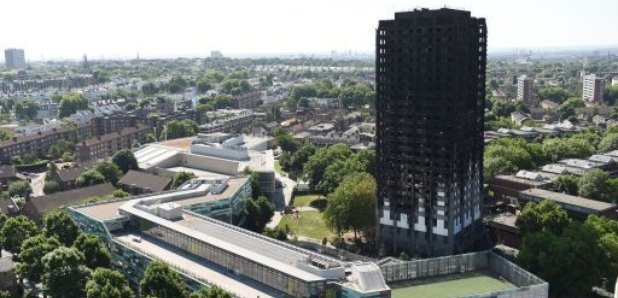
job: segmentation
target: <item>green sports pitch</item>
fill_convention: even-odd
[[[476,294],[487,293],[508,289],[514,289],[518,287],[505,280],[501,279],[492,273],[483,271],[476,271],[467,273],[433,277],[401,282],[390,284],[393,298],[436,298],[459,297]]]

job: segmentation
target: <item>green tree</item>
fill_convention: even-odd
[[[607,183],[609,179],[608,174],[603,171],[599,169],[594,169],[581,176],[578,183],[579,195],[583,197],[598,200],[609,201],[613,198],[608,198],[608,192],[609,188]]]
[[[104,268],[97,268],[94,272],[91,279],[86,284],[86,298],[133,298],[134,296],[133,292],[129,286],[123,275],[119,272]]]
[[[154,134],[150,133],[146,136],[146,143],[152,143],[156,142],[156,136],[155,138]]]
[[[44,267],[41,259],[48,253],[61,246],[60,242],[55,238],[42,235],[36,235],[38,236],[31,237],[27,239],[22,243],[21,250],[18,256],[19,261],[17,264],[16,269],[21,278],[25,278],[33,282],[40,282]]]
[[[353,230],[356,239],[358,231],[366,232],[375,227],[375,208],[377,203],[375,179],[369,173],[357,173],[348,176],[328,197],[328,205],[323,215],[328,226],[339,234],[348,230]]]
[[[151,82],[147,82],[149,83],[144,84],[141,88],[142,93],[147,96],[152,96],[158,93],[159,92],[159,88],[153,83]]]
[[[44,293],[55,298],[81,298],[85,297],[85,286],[92,272],[83,264],[84,257],[82,253],[73,248],[60,247],[47,254],[41,259],[44,266],[44,273],[42,277],[43,289]]]
[[[64,246],[71,246],[76,239],[80,234],[79,228],[71,218],[66,212],[54,212],[56,213],[51,213],[44,218],[45,234],[48,237],[54,237],[60,241]]]
[[[198,126],[196,122],[192,120],[185,119],[183,120],[176,120],[168,122],[165,129],[166,131],[166,135],[168,139],[173,139],[194,136],[198,133]]]
[[[344,144],[337,144],[329,147],[318,149],[308,160],[304,167],[304,174],[309,179],[310,187],[313,189],[317,189],[317,187],[322,180],[327,166],[333,163],[337,160],[342,160],[348,158],[352,153]]]
[[[27,181],[17,181],[10,183],[8,189],[9,196],[14,197],[29,197],[32,192],[32,189],[30,185]]]
[[[279,130],[276,130],[274,135],[274,139],[276,146],[280,146],[282,150],[288,152],[293,153],[297,151],[301,146],[299,142],[295,140],[291,134],[285,130],[281,129],[277,129]]]
[[[14,254],[19,254],[21,247],[22,243],[27,239],[31,237],[36,236],[39,232],[38,228],[31,220],[21,214],[20,216],[10,218],[5,222],[0,231],[0,241],[4,249]]]
[[[257,200],[250,199],[245,202],[245,218],[244,227],[252,231],[260,233],[263,231],[267,223],[270,221],[274,214],[275,209],[272,203],[264,196],[260,196]]]
[[[172,182],[172,188],[176,188],[180,186],[184,183],[192,179],[196,178],[195,174],[191,172],[187,172],[181,171],[182,172],[177,172],[174,176]]]
[[[187,296],[187,291],[181,278],[175,271],[171,270],[167,264],[161,261],[152,261],[148,266],[140,283],[140,296],[145,297],[151,296],[159,298],[181,298]]]
[[[592,287],[598,283],[606,266],[606,261],[603,252],[597,245],[598,237],[594,230],[588,226],[576,223],[571,223],[559,234],[552,233],[549,229],[532,232],[524,236],[517,262],[523,267],[547,281],[552,285],[550,290],[553,297],[585,297],[590,295]]]
[[[94,185],[105,183],[106,181],[105,177],[95,169],[94,169],[89,170],[84,172],[77,178],[75,183],[77,187],[91,186]]]
[[[351,174],[364,172],[372,174],[375,166],[375,151],[371,150],[363,150],[358,153],[352,154],[349,158],[342,160],[335,160],[332,164],[328,165],[324,172],[323,178],[317,187],[322,193],[332,193],[346,177]]]
[[[67,117],[79,110],[88,110],[88,101],[82,94],[76,93],[67,93],[63,98],[60,103],[59,108],[59,117],[62,118]]]
[[[558,177],[554,183],[556,190],[570,195],[577,195],[578,193],[578,189],[579,177],[574,175],[562,175]]]
[[[618,149],[618,133],[610,133],[603,137],[599,145],[599,151],[604,152],[606,152]]]
[[[80,234],[75,241],[73,245],[76,249],[83,253],[85,257],[83,264],[89,268],[93,269],[101,267],[108,268],[111,266],[111,255],[102,240],[98,237],[93,235],[85,234]]]
[[[570,95],[563,88],[559,87],[546,87],[539,90],[538,95],[539,96],[541,100],[550,100],[556,102],[561,103],[566,100]]]
[[[98,163],[95,168],[95,170],[101,174],[102,174],[105,179],[105,181],[109,182],[114,185],[116,185],[118,181],[122,178],[123,174],[122,170],[119,166],[112,162],[108,161],[105,161]]]
[[[545,155],[548,159],[552,162],[568,158],[580,158],[592,155],[596,151],[593,145],[586,141],[581,139],[573,138],[562,139],[556,138],[552,138],[543,141],[542,148]]]
[[[130,150],[123,150],[118,152],[113,156],[112,161],[115,164],[122,170],[122,172],[126,174],[129,170],[138,170],[138,163],[132,151]]]
[[[212,89],[212,87],[210,83],[206,81],[199,81],[197,84],[197,89],[199,93],[206,93],[207,91]]]
[[[538,230],[547,230],[552,233],[556,234],[560,234],[565,227],[571,222],[565,210],[563,209],[552,200],[545,200],[537,204],[535,203],[527,203],[522,212],[516,221],[516,224],[523,236]]]
[[[33,119],[36,117],[39,107],[38,103],[35,102],[30,100],[29,100],[22,102],[18,102],[15,106],[15,115],[20,119]]]
[[[112,194],[113,197],[116,198],[122,198],[130,196],[130,194],[121,189],[116,189]]]
[[[233,298],[232,294],[215,285],[213,285],[206,288],[203,288],[196,292],[192,293],[189,297],[190,298]]]

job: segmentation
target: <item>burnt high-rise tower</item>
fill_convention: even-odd
[[[481,235],[481,214],[483,175],[482,170],[487,26],[484,19],[471,17],[470,12],[450,9],[427,10],[423,9],[395,14],[395,19],[380,21],[376,39],[377,124],[378,240],[391,253],[406,252],[421,255],[446,255],[469,249]]]

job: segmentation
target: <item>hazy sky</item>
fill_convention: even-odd
[[[16,47],[25,49],[27,60],[54,59],[58,58],[79,59],[85,52],[91,59],[125,57],[134,57],[139,51],[140,57],[208,56],[211,50],[218,49],[225,54],[323,52],[350,50],[368,52],[373,52],[375,30],[379,20],[392,18],[395,11],[408,10],[419,7],[439,8],[445,5],[452,8],[471,10],[473,15],[487,18],[489,51],[507,48],[544,48],[549,47],[618,45],[618,0],[449,0],[422,0],[414,1],[392,0],[157,0],[7,0],[0,4],[0,49]]]

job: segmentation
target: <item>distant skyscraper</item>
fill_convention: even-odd
[[[518,78],[517,83],[518,88],[517,91],[517,99],[522,101],[526,106],[531,107],[535,105],[533,93],[533,84],[534,80],[523,75]]]
[[[5,52],[5,60],[6,68],[9,69],[22,69],[26,68],[25,58],[24,51],[23,49],[14,49],[10,48],[12,49],[6,49]]]
[[[396,13],[394,20],[380,20],[376,38],[377,133],[378,241],[395,254],[403,250],[420,255],[446,255],[465,250],[474,245],[481,232],[481,214],[483,175],[482,171],[486,52],[486,26],[484,18],[472,18],[470,12],[443,8],[438,10],[425,9]]]
[[[90,65],[88,61],[87,55],[85,53],[83,56],[83,64],[82,66],[84,70],[88,70],[90,69]]]
[[[216,51],[211,51],[211,58],[223,58],[223,54],[219,51],[214,50]]]
[[[591,102],[599,102],[603,100],[605,84],[605,79],[600,77],[596,77],[596,75],[592,74],[591,75],[587,75],[583,77],[583,91],[582,96],[584,101]]]

